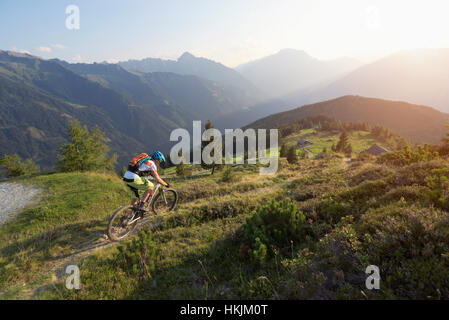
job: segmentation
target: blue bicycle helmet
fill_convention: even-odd
[[[164,155],[159,151],[155,151],[151,156],[151,158],[155,160],[159,160],[162,164],[163,163],[166,161]]]

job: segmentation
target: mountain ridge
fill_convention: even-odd
[[[290,124],[304,117],[319,115],[326,115],[341,121],[353,122],[354,121],[362,121],[367,122],[372,125],[381,125],[398,133],[416,143],[440,143],[440,138],[445,135],[446,129],[445,124],[449,124],[449,114],[441,112],[431,107],[411,104],[406,102],[389,100],[350,95],[303,106],[290,110],[274,114],[260,119],[245,126],[244,128],[275,128],[281,125]]]
[[[440,48],[436,49],[425,49],[403,50],[392,54],[360,67],[341,78],[319,88],[305,92],[290,93],[290,96],[283,98],[296,105],[306,104],[339,97],[345,95],[357,95],[375,97],[390,100],[400,100],[416,104],[432,106],[443,112],[449,112],[449,93],[446,85],[449,81],[449,48]]]
[[[331,60],[321,60],[313,57],[303,50],[289,49],[283,49],[276,53],[241,65],[234,68],[257,87],[267,92],[271,98],[276,97],[281,98],[283,95],[318,84],[325,81],[330,81],[355,69],[361,65],[361,62],[352,58],[344,57]]]
[[[238,72],[233,69],[229,68],[218,62],[205,58],[195,56],[189,52],[185,52],[176,60],[167,60],[156,58],[147,58],[139,60],[135,60],[121,61],[117,63],[127,69],[135,70],[146,73],[153,72],[170,72],[185,75],[193,75],[212,81],[217,82],[226,86],[237,87],[251,95],[263,95],[251,82],[246,79]]]

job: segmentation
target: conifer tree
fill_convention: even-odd
[[[298,158],[296,154],[296,150],[295,147],[292,146],[288,151],[287,160],[290,163],[296,163],[298,162]]]
[[[109,148],[104,142],[104,135],[98,127],[94,127],[90,132],[86,126],[82,126],[77,120],[69,122],[68,132],[70,137],[70,143],[62,145],[58,148],[59,155],[59,159],[56,166],[61,172],[82,171],[98,171],[113,170],[116,162],[116,153],[109,157],[107,156]]]

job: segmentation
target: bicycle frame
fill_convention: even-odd
[[[158,183],[156,183],[153,189],[153,193],[151,197],[149,197],[145,204],[146,207],[150,207],[150,206],[158,191],[161,190],[161,185]],[[145,213],[140,211],[134,211],[134,213],[131,219],[127,223],[127,225],[130,225],[136,222],[137,220],[142,219]],[[141,197],[139,195],[138,199],[138,203],[142,202],[141,201]],[[137,216],[135,215],[140,215],[140,217],[136,219],[133,218]],[[164,200],[166,203],[166,199],[164,193],[163,196]]]
[[[151,203],[151,202],[160,188],[160,184],[158,183],[157,182],[153,188],[152,193],[152,194],[147,200],[145,204],[146,205],[150,205]],[[139,196],[138,199],[137,203],[140,203],[142,200],[141,196]]]
[[[149,197],[145,203],[142,203],[142,198],[138,197],[139,201],[139,205],[129,205],[120,207],[112,216],[108,224],[107,231],[109,238],[113,241],[117,241],[127,236],[136,226],[139,220],[144,219],[144,216],[151,210],[157,215],[161,213],[159,206],[164,207],[163,203],[158,201],[163,201],[167,206],[169,211],[173,210],[177,203],[178,199],[178,195],[175,190],[170,188],[164,189],[162,185],[158,183],[155,183],[153,188],[151,197]],[[132,228],[123,235],[117,237],[115,234],[115,230],[118,226],[119,229],[127,228],[132,225]],[[171,204],[171,197],[167,198],[167,192],[174,195],[173,201]],[[158,204],[156,210],[156,200]]]
[[[162,197],[165,203],[167,204],[167,199],[166,199],[164,191],[162,187],[159,183],[156,183],[153,189],[153,193],[151,197],[149,197],[146,203],[147,206],[149,207],[152,203],[157,194],[157,192],[162,192]],[[141,200],[139,196],[139,201]]]

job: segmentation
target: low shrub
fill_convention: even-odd
[[[407,146],[402,149],[398,151],[390,152],[382,154],[377,161],[379,163],[391,164],[389,165],[400,166],[409,165],[413,163],[431,161],[439,158],[438,152],[433,152],[429,150],[429,145],[425,144],[424,146],[419,146],[413,147]]]
[[[319,241],[314,252],[307,249],[300,250],[294,259],[287,259],[282,262],[287,272],[283,276],[278,289],[281,299],[359,299],[363,298],[360,292],[361,286],[365,282],[366,276],[364,272],[367,264],[366,258],[361,251],[361,243],[356,231],[353,226],[353,219],[351,216],[342,219],[334,229]]]
[[[395,172],[394,170],[385,166],[375,166],[377,167],[372,167],[364,170],[352,177],[349,182],[349,185],[352,186],[358,185],[366,181],[371,181],[380,179],[388,177],[393,175]]]
[[[428,193],[430,198],[433,202],[437,206],[444,209],[449,210],[449,170],[446,166],[445,168],[437,169],[432,170],[430,176],[426,177],[425,181],[430,189]]]
[[[150,231],[141,231],[136,238],[127,244],[118,246],[119,253],[116,257],[116,260],[125,272],[132,273],[130,274],[151,278],[151,273],[155,267],[154,262],[157,256],[156,247],[155,243],[152,238],[152,235]]]
[[[369,261],[380,268],[384,286],[388,288],[398,297],[405,297],[410,299],[449,298],[449,217],[446,212],[433,208],[425,208],[418,206],[407,206],[403,204],[398,203],[387,206],[370,210],[360,219],[359,232],[364,235],[363,250],[369,257]]]
[[[394,184],[399,186],[404,185],[415,185],[413,184],[422,185],[426,185],[426,178],[428,177],[432,170],[436,169],[447,168],[449,164],[445,161],[441,160],[432,160],[434,161],[422,162],[414,163],[408,166],[398,169],[394,183]]]
[[[251,216],[247,219],[246,223],[243,227],[243,236],[245,241],[249,246],[248,253],[252,261],[263,263],[269,255],[273,246],[283,249],[291,247],[293,243],[301,241],[305,235],[305,217],[302,212],[298,211],[297,207],[295,202],[288,200],[277,201],[273,200],[267,204],[258,206]]]
[[[233,182],[237,180],[238,178],[234,171],[233,170],[232,166],[229,165],[228,164],[222,174],[222,178],[221,181],[224,182]]]
[[[378,199],[379,204],[388,204],[392,202],[402,201],[407,202],[413,202],[422,204],[426,204],[429,200],[428,193],[430,189],[426,187],[417,185],[411,186],[402,186],[392,189],[383,195]]]

